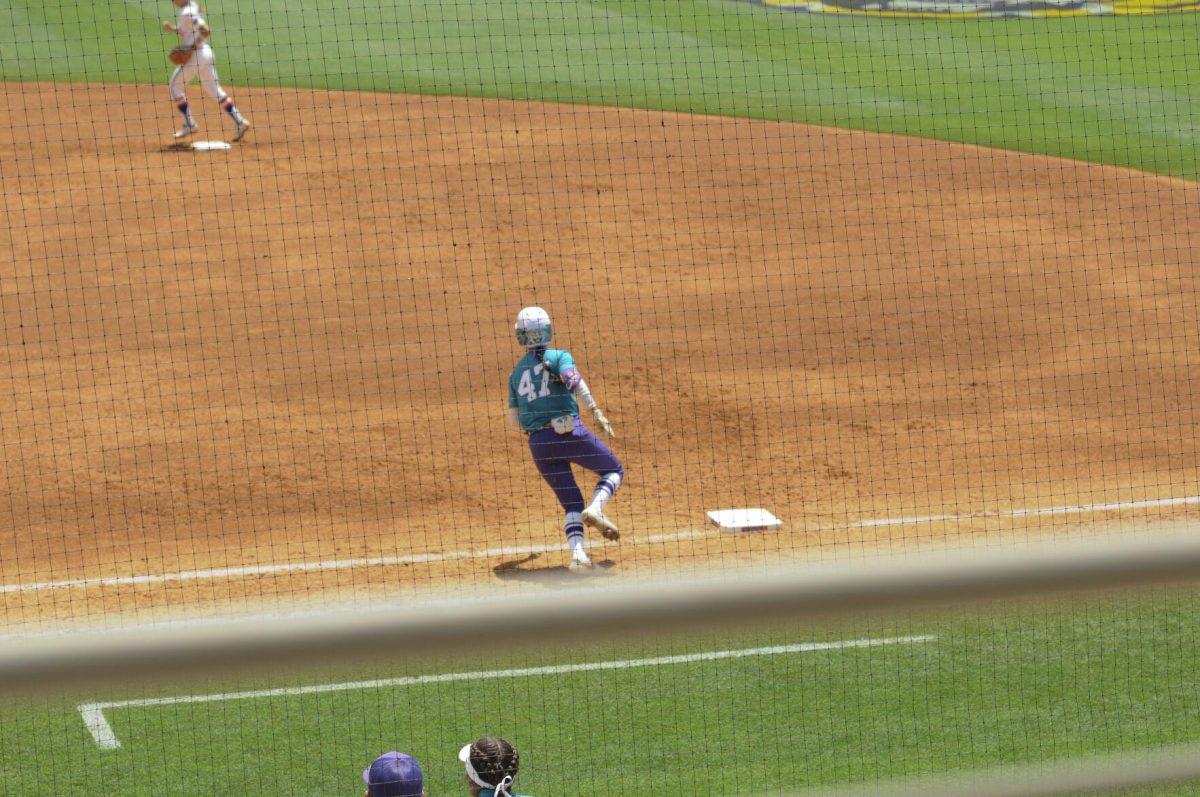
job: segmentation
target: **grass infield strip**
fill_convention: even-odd
[[[475,681],[662,666],[741,658],[782,655],[797,653],[924,643],[935,641],[938,637],[931,635],[912,636],[783,645],[734,650],[713,651],[669,656],[512,669],[452,673],[225,693],[80,704],[77,708],[96,745],[103,749],[119,749],[121,744],[104,714],[107,710],[136,707],[150,707],[256,699],[465,681]]]
[[[1200,86],[1194,79],[1200,14],[989,20],[947,25],[948,20],[883,19],[843,14],[798,14],[730,0],[496,0],[366,4],[316,0],[286,7],[271,0],[212,0],[203,4],[214,33],[220,77],[236,94],[242,86],[311,88],[507,98],[633,107],[803,122],[948,140],[1138,168],[1193,179],[1200,175],[1200,148],[1196,147]],[[172,68],[164,56],[175,39],[158,27],[172,7],[125,0],[0,0],[0,80],[160,84],[164,117],[174,112],[164,89]],[[252,118],[265,120],[265,106],[243,105]],[[289,125],[302,118],[302,108],[288,112]]]
[[[543,645],[505,654],[481,645],[450,656],[418,651],[412,662],[321,664],[306,677],[285,671],[264,675],[170,680],[174,688],[149,684],[126,690],[0,700],[0,794],[92,793],[152,797],[162,794],[162,772],[175,772],[172,793],[192,797],[220,794],[361,795],[361,770],[379,752],[399,748],[428,763],[431,795],[461,791],[461,769],[454,755],[465,740],[493,732],[517,741],[528,766],[522,791],[536,795],[671,797],[678,794],[788,793],[794,789],[880,781],[1153,748],[1200,741],[1200,703],[1195,663],[1200,655],[1200,591],[1155,590],[1078,602],[1009,605],[832,625],[801,623],[677,633],[666,627],[661,638]],[[817,643],[919,636],[937,635],[931,644],[897,644],[796,655],[759,655],[663,666],[623,667],[612,662]],[[82,702],[125,706],[99,709],[122,747],[103,750],[80,718]],[[504,678],[499,671],[601,662],[605,670]],[[313,688],[371,681],[399,686],[311,693]],[[487,672],[475,681],[438,682],[440,673]],[[1193,797],[1187,786],[1154,791],[1162,797]],[[209,702],[167,704],[189,694]],[[251,689],[280,695],[249,700]],[[217,703],[216,694],[245,696]]]

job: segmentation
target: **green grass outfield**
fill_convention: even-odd
[[[1194,179],[1200,176],[1200,14],[998,21],[915,21],[806,15],[727,0],[511,0],[375,3],[362,0],[212,0],[206,4],[223,77],[235,85],[290,86],[521,98],[655,108],[809,122],[967,142],[1130,166]],[[163,82],[170,71],[163,55],[174,40],[157,27],[174,9],[166,0],[0,0],[0,79]]]
[[[499,659],[483,654],[448,662],[308,675],[304,683],[634,658],[805,641],[936,633],[936,641],[876,648],[831,650],[605,671],[495,678],[234,701],[110,709],[106,714],[122,748],[98,750],[71,702],[52,704],[7,703],[0,724],[0,793],[16,795],[79,793],[137,795],[359,794],[358,773],[375,754],[399,747],[425,762],[432,796],[465,793],[455,754],[461,743],[489,731],[515,740],[525,761],[523,789],[536,796],[746,794],[773,788],[920,773],[1134,748],[1200,738],[1200,630],[1196,622],[1200,598],[1165,597],[1078,607],[1018,611],[999,616],[963,612],[947,617],[818,629],[729,634],[525,654]],[[191,684],[164,690],[173,695],[281,686],[281,681]]]

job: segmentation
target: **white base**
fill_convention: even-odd
[[[776,527],[782,525],[782,521],[766,510],[761,508],[742,508],[740,509],[717,510],[706,512],[709,519],[716,525],[724,529],[741,530],[750,530]]]
[[[208,151],[229,150],[233,147],[229,142],[221,141],[192,141],[189,148],[195,151]]]

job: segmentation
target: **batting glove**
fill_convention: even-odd
[[[614,430],[610,422],[599,408],[594,408],[593,413],[596,420],[607,435],[614,438],[616,437]]]

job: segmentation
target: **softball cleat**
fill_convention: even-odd
[[[576,574],[584,575],[591,574],[595,569],[595,563],[589,558],[585,556],[583,557],[573,557],[569,567],[569,571]]]
[[[251,124],[247,121],[237,122],[235,135],[233,136],[232,141],[235,142],[241,141],[245,135],[251,128]]]
[[[595,509],[589,507],[582,512],[583,522],[588,526],[597,529],[605,539],[615,541],[620,539],[620,533],[617,525],[605,516],[601,510]]]
[[[190,136],[198,132],[198,126],[191,123],[185,123],[179,130],[174,133],[174,139],[182,139]]]

